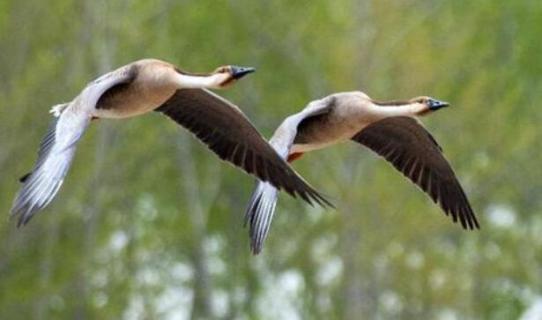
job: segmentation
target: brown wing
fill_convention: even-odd
[[[362,130],[351,139],[364,145],[383,157],[429,195],[435,203],[439,204],[447,216],[450,213],[455,223],[459,219],[463,227],[467,229],[480,228],[477,220],[466,196],[451,167],[442,154],[442,150],[430,133],[423,128],[415,119],[407,117],[393,117],[375,122]]]
[[[331,205],[328,201],[304,181],[276,152],[254,127],[238,107],[208,90],[198,89],[183,89],[177,91],[169,100],[156,110],[163,113],[193,133],[223,160],[228,161],[261,179],[269,182],[279,189],[283,189],[294,197],[298,195],[310,204],[314,201],[322,205]]]

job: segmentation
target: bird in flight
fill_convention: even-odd
[[[440,146],[433,137],[418,120],[417,116],[428,115],[450,104],[425,96],[403,101],[375,101],[361,91],[336,93],[310,103],[301,111],[286,118],[271,137],[270,143],[285,161],[292,162],[307,152],[323,148],[346,141],[352,141],[370,149],[382,157],[420,188],[436,203],[438,203],[446,215],[451,215],[454,222],[459,221],[465,230],[479,228],[478,222],[467,198],[453,170],[443,154]],[[264,241],[268,234],[277,201],[278,191],[274,186],[264,181],[259,181],[254,190],[245,214],[245,224],[249,224],[249,233],[251,240],[251,251],[257,255],[262,249]]]
[[[298,196],[310,203],[332,205],[301,178],[275,151],[260,134],[237,106],[208,90],[227,88],[247,74],[254,72],[254,68],[231,66],[222,66],[210,73],[200,74],[186,72],[165,61],[153,59],[144,59],[130,63],[104,75],[91,82],[70,102],[54,106],[51,111],[54,117],[49,129],[41,143],[38,154],[38,158],[32,170],[20,179],[23,184],[14,201],[9,216],[18,216],[18,226],[25,225],[34,215],[52,201],[62,184],[73,159],[77,143],[90,123],[95,119],[120,119],[136,116],[152,111],[160,112],[190,131],[222,159],[229,162],[262,180],[294,196]]]

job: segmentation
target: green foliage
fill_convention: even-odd
[[[136,319],[183,318],[274,319],[287,317],[333,319],[518,318],[541,293],[542,227],[541,115],[538,104],[541,99],[542,6],[539,1],[496,2],[492,1],[284,1],[75,1],[71,0],[25,1],[3,0],[0,4],[0,168],[0,212],[7,213],[17,188],[17,178],[32,166],[40,140],[48,124],[48,109],[53,104],[68,101],[92,78],[115,67],[139,58],[154,57],[170,61],[187,70],[204,71],[226,64],[257,66],[258,72],[221,94],[238,104],[267,137],[284,117],[302,108],[309,101],[337,91],[362,90],[374,98],[389,99],[428,95],[452,102],[452,107],[423,120],[439,141],[465,187],[481,223],[480,232],[465,232],[390,166],[353,143],[306,155],[295,166],[313,185],[335,200],[337,211],[312,208],[281,194],[271,234],[261,256],[250,257],[242,216],[254,182],[250,177],[223,163],[188,134],[160,116],[150,115],[121,122],[103,121],[92,126],[79,145],[72,170],[54,203],[20,231],[11,220],[0,224],[0,319]]]

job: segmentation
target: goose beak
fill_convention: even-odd
[[[255,68],[249,67],[243,67],[235,66],[231,66],[232,77],[237,80],[243,77],[248,74],[255,72]]]
[[[441,108],[450,106],[448,102],[441,101],[434,99],[429,99],[428,103],[429,109],[435,111]]]

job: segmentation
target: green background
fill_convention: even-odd
[[[127,1],[33,1],[1,0],[0,9],[0,211],[5,217],[0,224],[0,319],[500,319],[517,319],[542,300],[542,156],[541,149],[542,1],[440,1],[394,0],[230,1]],[[242,217],[255,180],[221,161],[185,131],[156,113],[123,121],[104,120],[92,125],[80,142],[73,166],[55,202],[20,230],[7,217],[21,175],[30,169],[50,118],[48,111],[52,105],[71,100],[88,81],[118,66],[145,57],[161,58],[188,70],[204,72],[225,64],[252,65],[259,70],[221,94],[239,105],[267,138],[284,117],[304,107],[310,101],[338,91],[362,90],[375,99],[386,100],[428,95],[451,102],[453,106],[422,119],[443,147],[471,201],[483,229],[467,233],[443,215],[438,207],[389,165],[364,148],[349,143],[309,154],[294,164],[297,170],[337,205],[336,211],[313,208],[282,194],[269,238],[261,256],[251,256]]]

